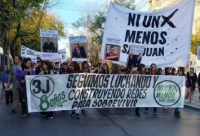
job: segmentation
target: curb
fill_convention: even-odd
[[[187,104],[186,105],[185,103],[184,108],[192,109],[193,110],[200,111],[200,107],[195,106]]]

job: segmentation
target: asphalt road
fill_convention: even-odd
[[[150,108],[148,113],[144,113],[144,109],[140,109],[141,117],[135,117],[135,109],[124,109],[124,111],[117,109],[112,109],[109,111],[103,111],[100,109],[88,109],[85,114],[81,114],[81,119],[79,120],[70,117],[70,111],[62,111],[54,113],[54,119],[50,120],[41,118],[39,113],[33,113],[29,118],[25,119],[20,119],[21,113],[21,108],[19,107],[17,114],[13,115],[9,115],[10,110],[10,106],[5,106],[5,103],[0,103],[0,136],[200,136],[200,112],[198,111],[187,109],[181,109],[181,114],[182,118],[178,119],[173,116],[174,109],[167,109],[167,110],[160,108],[157,116],[153,115],[153,112]]]

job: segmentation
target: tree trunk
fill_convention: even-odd
[[[8,44],[7,46],[8,41],[7,36],[4,37],[3,46],[3,70],[2,70],[4,74],[5,72],[5,57],[7,52],[7,48]]]

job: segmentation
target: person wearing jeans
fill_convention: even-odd
[[[35,73],[33,69],[31,69],[31,59],[29,58],[25,58],[23,61],[23,62],[20,68],[17,69],[16,73],[16,77],[18,80],[18,86],[20,97],[22,112],[21,120],[22,119],[23,119],[27,117],[28,115],[28,108],[27,101],[26,86],[26,82],[25,78],[27,78],[24,76],[31,75],[35,75]]]
[[[17,69],[21,67],[22,57],[18,55],[15,55],[14,59],[14,63],[11,67],[8,79],[7,86],[10,87],[10,82],[12,78],[13,83],[12,90],[13,98],[12,109],[10,113],[8,114],[15,114],[19,103],[19,95],[18,86],[18,82],[16,77],[16,73]]]

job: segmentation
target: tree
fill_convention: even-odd
[[[196,33],[192,35],[191,46],[191,50],[190,50],[193,54],[197,54],[197,44],[199,44],[200,46],[200,25],[197,25]]]
[[[47,0],[1,0],[0,3],[0,14],[1,12],[0,25],[1,32],[0,37],[0,42],[2,41],[7,34],[7,32],[11,26],[12,24],[16,23],[18,24],[20,22],[21,18],[28,16],[29,11],[33,10],[31,9],[36,9],[40,8],[42,3],[49,1]]]
[[[100,50],[101,48],[104,30],[104,28],[106,20],[108,8],[108,4],[106,3],[101,4],[96,2],[97,3],[87,3],[82,9],[82,13],[81,11],[82,17],[77,20],[76,22],[72,23],[72,26],[76,29],[84,29],[86,30],[85,35],[87,36],[88,42],[88,50],[90,51],[91,55],[91,63],[94,65],[98,65],[99,61]],[[134,10],[135,6],[134,5],[134,1],[132,0],[115,0],[114,2],[119,5],[124,6],[133,10]]]

